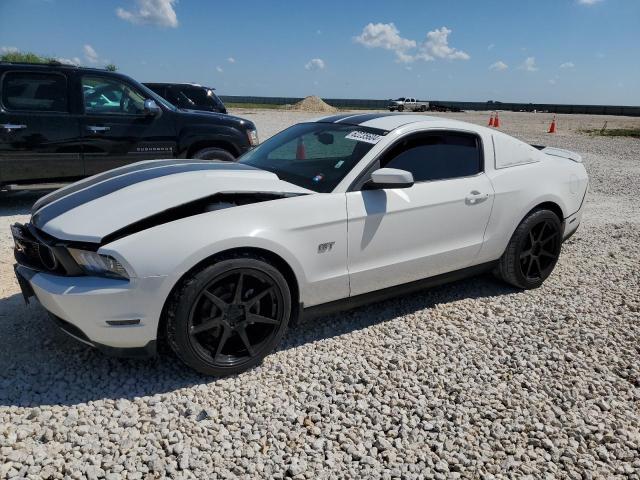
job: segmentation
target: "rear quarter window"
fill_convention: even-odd
[[[8,72],[2,78],[2,103],[7,110],[53,112],[68,112],[68,100],[67,81],[65,75],[54,73]]]

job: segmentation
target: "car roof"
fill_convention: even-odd
[[[120,73],[106,70],[103,68],[88,67],[58,62],[40,63],[18,62],[12,62],[0,61],[0,66],[16,67],[29,69],[42,70],[57,70],[62,69],[75,71],[80,70],[94,71],[102,73],[114,74],[118,74]]]
[[[446,126],[454,128],[463,125],[473,125],[474,129],[479,126],[465,122],[439,117],[425,115],[396,113],[389,113],[379,112],[380,113],[348,114],[334,115],[315,119],[316,122],[356,125],[390,131],[403,126],[416,123],[436,123],[440,126]]]
[[[145,85],[164,86],[187,86],[215,90],[215,88],[202,85],[197,83],[187,82],[144,82]]]

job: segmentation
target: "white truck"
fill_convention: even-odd
[[[423,112],[429,110],[429,102],[420,101],[415,98],[411,97],[401,97],[394,100],[390,100],[388,107],[390,112],[396,111],[401,112],[406,110],[415,112],[419,111]]]

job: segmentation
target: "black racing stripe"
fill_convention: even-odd
[[[157,168],[134,171],[126,175],[117,176],[86,189],[78,191],[42,208],[33,215],[31,223],[38,228],[42,228],[48,222],[60,215],[81,205],[97,199],[134,184],[170,175],[201,170],[258,170],[254,167],[243,164],[224,162],[216,163],[209,161],[195,163],[191,162],[185,162],[163,166]]]
[[[207,160],[181,160],[171,159],[169,160],[160,160],[134,164],[117,169],[107,171],[89,178],[91,180],[80,181],[65,188],[60,189],[41,199],[35,202],[31,210],[32,214],[41,208],[66,196],[74,193],[78,191],[92,186],[103,181],[108,180],[117,176],[123,175],[137,171],[146,170],[163,166],[174,165],[178,165],[186,162],[193,163],[201,163]]]
[[[350,116],[347,121],[339,122],[340,123],[350,124],[355,125],[360,125],[368,121],[383,117],[401,115],[401,114],[394,113],[388,112],[390,113],[378,113],[362,114],[358,114],[354,116]]]
[[[327,117],[320,120],[318,121],[320,122],[325,123],[333,123],[337,121],[347,117],[352,116],[352,114],[339,114],[341,115],[336,115]]]

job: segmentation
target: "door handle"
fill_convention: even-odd
[[[476,190],[474,190],[469,193],[465,198],[465,202],[469,205],[473,205],[481,203],[489,198],[489,194],[486,193],[484,194]]]
[[[5,124],[2,124],[1,127],[7,131],[9,133],[10,133],[15,130],[23,129],[27,128],[27,125],[21,124],[14,124],[9,123]]]
[[[110,127],[106,126],[87,126],[86,128],[93,133],[97,133],[109,131],[110,129]]]

